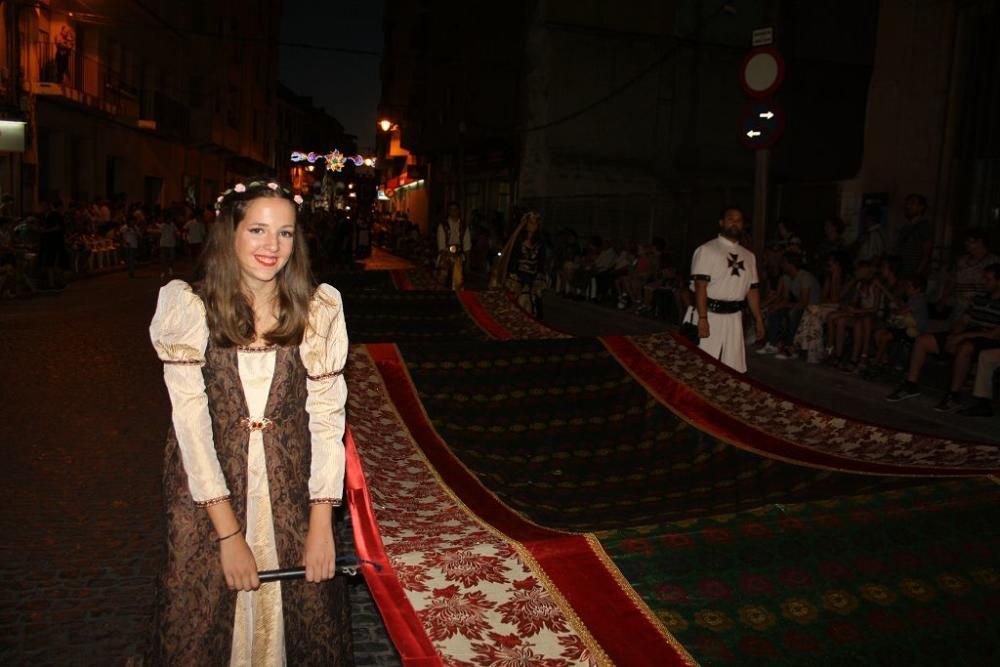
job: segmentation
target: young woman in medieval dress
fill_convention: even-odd
[[[301,199],[276,183],[264,180],[238,184],[217,199],[218,214],[201,257],[203,280],[191,286],[176,279],[162,288],[150,331],[153,344],[164,365],[164,377],[173,408],[165,460],[164,487],[167,509],[167,564],[161,580],[153,661],[157,664],[209,665],[342,665],[351,663],[349,612],[343,578],[335,578],[333,508],[341,503],[345,463],[343,444],[346,390],[343,372],[348,345],[340,295],[332,286],[312,284],[305,241],[295,218]],[[306,581],[260,584],[257,571],[305,565]]]
[[[519,306],[537,318],[542,317],[542,294],[546,286],[545,262],[546,264],[545,248],[540,232],[541,216],[535,212],[529,212],[523,216],[522,220],[506,249],[507,260],[503,263],[506,273],[506,288],[515,299]]]

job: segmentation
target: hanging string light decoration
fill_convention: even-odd
[[[371,167],[375,165],[376,161],[376,157],[366,157],[360,154],[352,156],[345,156],[339,150],[335,149],[327,154],[320,154],[313,152],[306,153],[299,151],[291,152],[291,162],[307,162],[314,164],[321,161],[325,162],[327,170],[335,172],[341,172],[348,161],[357,167],[366,166]]]

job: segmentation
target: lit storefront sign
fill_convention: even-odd
[[[0,120],[0,151],[17,152],[24,152],[25,148],[25,127],[26,123],[22,121]]]

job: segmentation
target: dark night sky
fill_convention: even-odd
[[[281,42],[279,76],[281,81],[298,94],[313,96],[315,105],[324,108],[344,125],[347,132],[357,135],[359,149],[374,147],[376,112],[380,88],[379,73],[380,57],[287,46],[288,43],[305,43],[327,47],[339,47],[380,53],[382,49],[382,19],[383,3],[379,0],[285,0],[280,36]],[[308,150],[327,150],[335,147],[302,147]]]

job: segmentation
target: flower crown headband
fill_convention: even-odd
[[[265,186],[274,191],[279,191],[287,197],[290,197],[297,207],[301,207],[304,201],[300,195],[296,194],[293,196],[291,190],[280,185],[279,183],[271,181],[261,181],[252,181],[247,184],[239,183],[224,191],[218,196],[214,207],[217,216],[219,215],[226,198],[234,193],[241,194],[245,193],[250,189]]]

